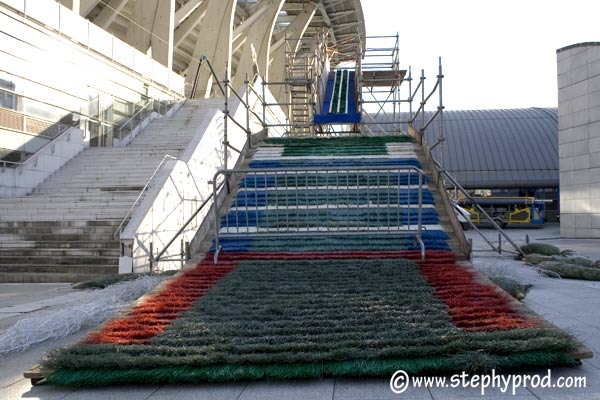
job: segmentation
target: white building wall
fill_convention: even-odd
[[[105,130],[117,134],[117,127],[124,123],[136,109],[147,103],[148,98],[172,102],[183,98],[184,78],[63,6],[52,0],[0,0],[0,155],[12,152],[26,154],[30,157],[22,164],[0,164],[0,197],[24,195],[92,142],[95,146],[90,127],[103,125]],[[70,127],[83,130],[73,136],[76,140],[58,139],[56,132],[63,132]],[[107,133],[103,143],[110,145],[112,138]]]
[[[558,91],[560,182],[560,202],[561,236],[567,238],[600,238],[600,43],[582,43],[557,50],[558,68]]]

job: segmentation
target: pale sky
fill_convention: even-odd
[[[505,0],[501,1],[479,0],[362,0],[368,35],[385,35],[399,33],[401,63],[404,68],[413,67],[413,75],[420,74],[421,67],[425,70],[430,86],[437,72],[437,59],[441,55],[444,69],[444,99],[446,110],[473,109],[541,107],[557,107],[556,49],[580,42],[600,41],[600,0]]]

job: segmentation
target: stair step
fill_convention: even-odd
[[[0,252],[0,272],[7,265],[90,265],[118,265],[119,260],[118,256],[95,256],[91,255],[85,256],[58,256],[54,257],[48,256],[39,256],[29,255],[17,256],[5,255]]]
[[[115,258],[119,257],[119,248],[100,249],[78,248],[75,247],[69,248],[8,248],[0,247],[0,260],[4,257],[38,257],[46,256],[50,258],[63,257],[78,257],[87,258],[92,257]]]
[[[95,241],[103,241],[114,240],[113,233],[60,233],[51,232],[46,233],[25,232],[21,234],[15,233],[0,233],[0,241],[18,241],[22,240],[24,241],[45,242],[54,241],[77,242],[82,241],[86,242]]]
[[[57,250],[58,249],[76,249],[80,250],[87,249],[93,250],[98,249],[109,249],[116,250],[118,254],[120,247],[118,240],[106,241],[33,241],[22,240],[18,241],[0,241],[0,252],[6,249],[14,250],[17,249],[23,249],[27,250],[32,249],[36,249],[40,250],[47,249]]]
[[[85,281],[104,276],[118,273],[118,268],[112,267],[104,270],[93,273],[88,273],[76,271],[68,272],[42,272],[22,271],[15,273],[0,272],[0,283],[61,283],[65,282],[70,283]]]

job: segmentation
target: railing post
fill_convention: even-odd
[[[262,101],[263,115],[263,119],[262,123],[263,125],[263,129],[267,127],[266,120],[266,83],[263,76],[262,83]]]
[[[183,237],[180,241],[180,255],[181,269],[183,269],[184,265],[184,255],[185,257],[184,248],[184,241]]]
[[[501,254],[502,252],[502,237],[501,233],[498,233],[498,253]]]
[[[443,112],[444,108],[443,101],[443,97],[442,82],[444,77],[442,67],[442,60],[439,56],[439,72],[437,77],[438,79],[439,100],[438,111],[439,109],[438,124],[439,130],[438,141],[440,141],[440,162],[442,170],[445,170],[444,155],[444,140],[445,142],[443,119]]]
[[[153,271],[154,258],[153,253],[154,253],[153,248],[153,242],[150,242],[149,245],[149,265],[151,275]]]
[[[221,172],[221,170],[214,175],[213,182],[213,196],[214,224],[214,244],[215,248],[214,257],[214,264],[218,264],[218,258],[220,250],[219,235],[219,227],[220,223],[219,218],[218,198],[217,179]],[[223,175],[225,180],[227,179],[226,175]]]
[[[249,93],[249,82],[250,84],[248,73],[246,73],[246,78],[245,82],[246,86],[245,100],[246,104],[246,127],[247,141],[248,149],[252,148],[251,138],[250,121],[250,114]]]
[[[421,142],[425,141],[424,135],[425,133],[424,128],[426,123],[425,108],[425,74],[424,69],[421,69],[421,76],[420,80],[421,84],[421,115],[422,123],[420,129],[422,133],[421,140]]]
[[[419,243],[421,246],[421,259],[424,260],[425,258],[425,251],[424,244],[422,240],[422,187],[423,183],[422,174],[420,170],[418,172],[418,180],[419,184],[418,193],[418,235]]]
[[[469,246],[468,253],[468,260],[471,261],[472,261],[473,257],[473,240],[474,239],[470,238],[468,240],[468,248]]]
[[[223,113],[224,113],[224,128],[223,145],[224,159],[223,168],[226,170],[228,167],[228,145],[229,147],[228,138],[228,119],[229,115],[228,102],[229,87],[228,66],[226,62],[225,73],[225,78],[224,82],[225,84],[224,93],[224,97],[225,101]]]

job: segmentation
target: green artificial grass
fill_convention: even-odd
[[[405,189],[399,190],[390,190],[388,187],[379,189],[375,188],[363,189],[356,189],[352,188],[348,190],[344,187],[344,192],[340,193],[341,188],[340,184],[328,189],[292,190],[265,190],[258,187],[258,192],[251,190],[238,192],[236,204],[242,207],[247,203],[251,209],[257,203],[264,205],[283,207],[307,206],[333,204],[338,205],[393,204],[414,205],[418,203],[418,189],[415,188],[409,191]],[[433,201],[431,193],[424,190],[422,194],[425,204],[431,204]]]
[[[553,261],[553,257],[534,253],[530,253],[532,254],[526,254],[523,260],[527,263],[534,265],[540,264],[541,262],[548,261]]]
[[[242,182],[242,188],[247,188],[250,190],[267,190],[269,186],[274,187],[280,187],[299,188],[302,190],[295,191],[301,196],[305,196],[310,197],[314,187],[319,187],[332,190],[337,189],[342,189],[348,198],[357,197],[359,196],[354,190],[350,191],[347,189],[359,186],[369,186],[369,190],[377,191],[376,187],[386,188],[391,187],[390,191],[395,190],[407,190],[407,188],[398,188],[399,184],[403,186],[410,184],[410,188],[411,192],[418,193],[418,175],[415,173],[410,174],[410,182],[408,173],[399,174],[392,170],[388,172],[360,171],[340,175],[319,173],[319,172],[299,174],[295,175],[275,175],[272,182],[255,182],[253,175],[249,174],[246,179]],[[423,186],[427,183],[426,179],[423,179]],[[425,186],[421,190],[426,191]]]
[[[359,208],[341,207],[336,209],[332,208],[282,209],[270,209],[258,214],[258,219],[255,211],[246,218],[245,210],[227,214],[224,218],[225,223],[220,226],[234,227],[243,226],[247,224],[261,228],[279,228],[286,227],[317,228],[322,227],[337,228],[396,227],[404,225],[416,225],[418,221],[418,210],[414,207],[410,209],[397,207],[383,208]],[[434,209],[423,209],[422,214],[422,224],[435,224],[439,221]]]
[[[497,285],[519,301],[524,299],[531,288],[533,286],[529,284],[523,284],[513,279],[506,277],[496,276],[492,276],[488,278],[493,281]]]
[[[446,304],[436,297],[417,265],[407,260],[356,260],[244,261],[210,290],[147,345],[80,344],[52,353],[43,365],[52,371],[47,382],[64,385],[98,385],[119,383],[222,382],[239,380],[312,378],[323,376],[374,376],[387,375],[401,368],[411,373],[444,372],[478,369],[491,364],[502,368],[573,363],[564,353],[573,348],[574,342],[569,336],[553,328],[528,328],[486,332],[468,332],[457,328],[452,322]],[[487,354],[484,358],[473,356],[477,352]]]
[[[595,267],[586,267],[564,261],[544,261],[537,265],[538,268],[558,274],[561,278],[570,279],[574,279],[596,281],[600,281],[600,269]]]
[[[589,259],[584,257],[574,257],[556,256],[552,256],[552,261],[554,261],[571,264],[577,265],[582,267],[586,267],[595,268],[597,267],[592,260]]]
[[[462,356],[421,358],[417,359],[362,360],[316,363],[260,365],[223,365],[207,367],[197,367],[184,365],[169,367],[147,368],[135,368],[124,370],[96,369],[77,370],[59,369],[52,372],[47,378],[47,384],[61,385],[75,387],[92,385],[99,386],[136,383],[143,384],[193,383],[202,382],[219,383],[246,380],[258,380],[262,379],[275,380],[303,379],[329,377],[391,376],[394,372],[401,369],[410,375],[427,374],[436,374],[460,371],[490,372],[488,369],[474,368],[472,354],[466,354]],[[530,352],[504,356],[489,356],[487,362],[499,371],[511,370],[516,365],[524,367],[537,367],[550,365],[561,366],[577,366],[576,361],[562,353],[542,352]]]
[[[571,250],[566,250],[562,251],[557,247],[552,245],[541,243],[532,243],[527,245],[521,246],[521,250],[526,254],[532,254],[532,253],[541,255],[546,256],[552,256],[557,255],[568,256],[574,252]]]

